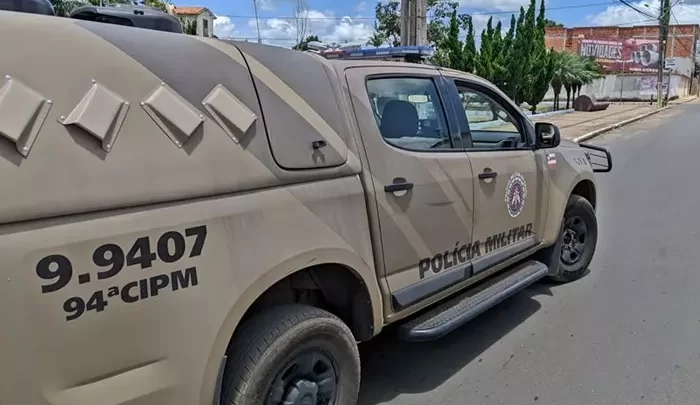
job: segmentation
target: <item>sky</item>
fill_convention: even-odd
[[[365,44],[373,31],[376,0],[306,0],[306,33],[318,35],[323,42]],[[557,21],[568,27],[579,26],[617,25],[624,26],[651,24],[656,23],[650,17],[622,4],[620,0],[545,0],[547,18]],[[255,17],[254,0],[179,0],[187,3],[181,3],[176,0],[175,6],[203,6],[208,8],[217,16],[214,33],[221,38],[247,39],[256,42],[258,28]],[[257,0],[259,31],[264,43],[281,46],[292,46],[296,41],[298,29],[293,17],[296,0]],[[503,20],[504,30],[508,26],[511,14],[518,11],[521,5],[529,4],[529,0],[459,0],[460,6],[459,12],[472,14],[478,36],[490,17]],[[671,0],[673,7],[671,23],[700,23],[700,0]],[[659,0],[626,1],[649,15],[659,15]]]

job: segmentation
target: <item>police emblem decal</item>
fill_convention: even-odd
[[[525,179],[521,174],[516,172],[512,174],[507,184],[505,192],[505,201],[510,216],[515,218],[520,214],[524,206],[527,193],[527,187]]]

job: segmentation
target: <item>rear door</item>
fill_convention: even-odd
[[[477,274],[511,257],[531,248],[540,242],[536,234],[537,226],[542,219],[540,214],[542,174],[539,168],[531,134],[524,115],[518,109],[491,86],[468,78],[447,77],[454,103],[466,119],[469,128],[462,135],[475,178],[474,197],[475,201],[473,235],[474,243],[479,243],[482,256],[473,261],[473,272]]]
[[[399,68],[395,66],[355,67],[346,70],[346,76],[365,152],[365,181],[376,205],[370,214],[380,227],[378,264],[383,265],[383,271],[392,296],[391,306],[396,312],[451,287],[471,276],[471,257],[473,186],[472,168],[461,142],[453,108],[445,96],[445,82],[436,69],[418,66]]]

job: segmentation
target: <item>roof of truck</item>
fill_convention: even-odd
[[[466,76],[475,81],[489,86],[493,85],[485,79],[477,75],[471,73],[429,64],[419,64],[408,62],[373,60],[354,60],[332,59],[327,59],[317,54],[318,59],[326,61],[330,65],[340,69],[341,70],[348,68],[365,67],[385,67],[406,68],[408,67],[413,68],[419,67],[424,69],[435,70],[439,70],[443,72],[457,74],[462,76]],[[309,52],[309,54],[316,55],[310,52]]]

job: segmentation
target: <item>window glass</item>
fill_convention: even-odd
[[[368,80],[367,87],[371,105],[382,137],[389,143],[398,147],[414,150],[430,150],[453,149],[450,138],[443,109],[433,80],[429,78],[379,78]]]
[[[520,124],[504,107],[488,95],[477,90],[463,85],[457,84],[460,100],[468,121],[472,142],[474,148],[487,148],[502,149],[522,147],[528,145],[519,128]]]

